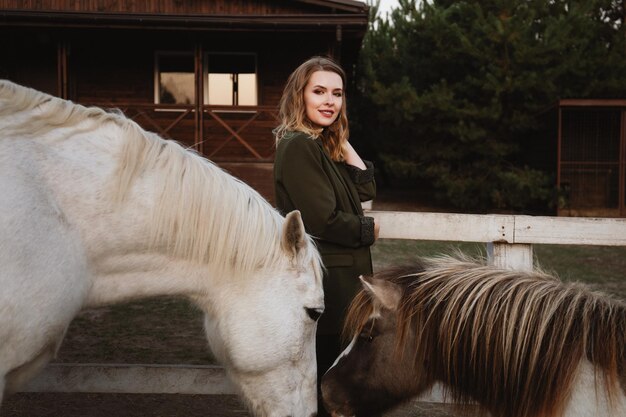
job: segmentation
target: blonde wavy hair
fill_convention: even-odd
[[[289,77],[285,86],[280,102],[279,114],[280,124],[274,131],[277,145],[289,131],[301,131],[314,138],[321,138],[324,146],[334,161],[344,161],[343,144],[349,139],[349,131],[346,106],[345,91],[342,106],[338,117],[333,124],[325,128],[316,127],[306,116],[306,108],[304,100],[304,90],[314,72],[321,71],[327,71],[337,73],[341,77],[345,90],[346,78],[344,70],[330,58],[315,56],[302,63]]]

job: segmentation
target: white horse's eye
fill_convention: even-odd
[[[305,307],[307,314],[313,321],[317,321],[322,314],[323,314],[324,310],[323,308],[313,308]]]

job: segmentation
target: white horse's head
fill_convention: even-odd
[[[252,412],[258,416],[313,416],[317,407],[315,343],[316,323],[324,308],[320,261],[315,248],[305,232],[299,212],[292,212],[286,217],[282,232],[281,245],[285,260],[279,268],[264,270],[263,275],[247,281],[244,287],[235,282],[223,291],[221,299],[207,306],[208,312],[205,317],[205,327],[212,351],[228,370],[231,378],[240,389]],[[228,315],[218,314],[217,309],[227,309]]]

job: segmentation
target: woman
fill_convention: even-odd
[[[280,102],[280,126],[275,130],[277,145],[274,169],[275,194],[277,207],[284,213],[299,209],[308,233],[315,237],[326,269],[324,278],[325,310],[318,324],[317,337],[317,353],[318,381],[340,353],[340,335],[345,309],[359,287],[358,275],[372,273],[370,247],[378,236],[378,227],[374,218],[363,215],[361,202],[373,199],[375,195],[374,169],[370,162],[363,161],[348,141],[349,132],[345,96],[345,75],[341,67],[328,58],[314,57],[301,64],[289,77]],[[321,406],[318,411],[323,416]]]

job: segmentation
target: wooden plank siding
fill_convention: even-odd
[[[84,104],[119,109],[146,129],[194,148],[252,185],[273,202],[271,169],[274,155],[274,139],[272,131],[276,126],[278,105],[285,81],[296,66],[312,55],[329,55],[339,59],[350,74],[367,26],[367,8],[364,2],[349,0],[204,0],[194,1],[168,0],[140,1],[128,0],[0,0],[0,39],[0,77]],[[206,74],[204,59],[209,54],[251,54],[256,58],[257,106],[208,106],[198,93],[203,91]],[[155,73],[157,54],[187,54],[195,65],[195,100],[185,105],[162,105],[155,102]]]

